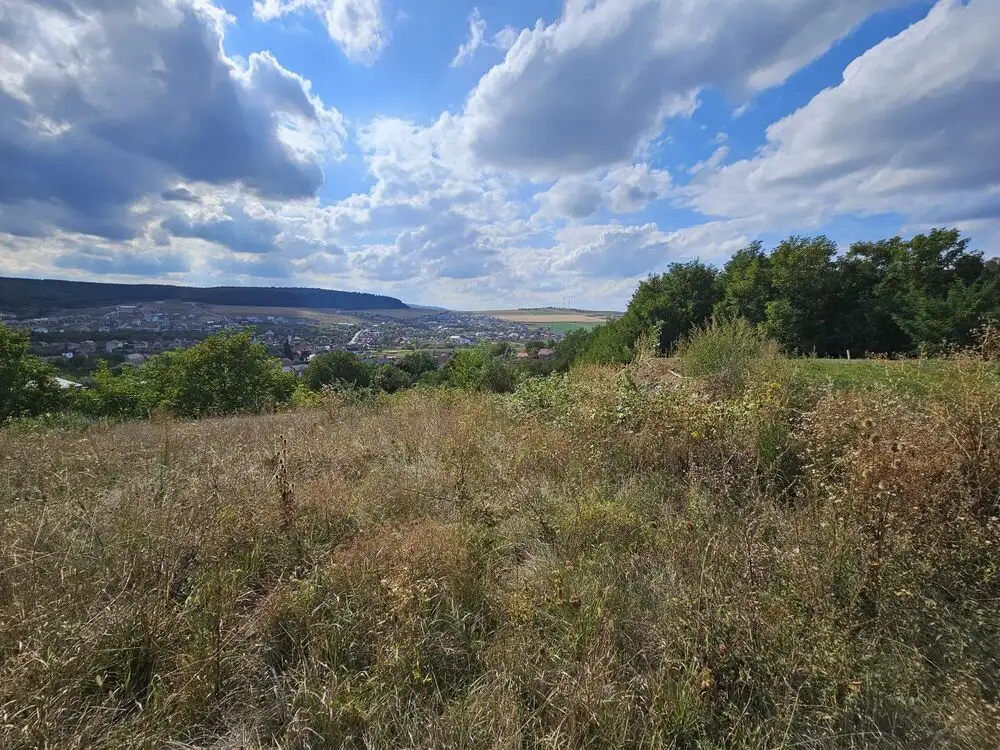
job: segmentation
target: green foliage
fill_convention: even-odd
[[[716,270],[698,261],[682,264],[672,264],[666,273],[648,278],[640,284],[633,296],[621,323],[630,347],[642,333],[652,330],[658,331],[660,350],[666,352],[670,351],[681,337],[694,327],[702,324],[710,318],[717,299]]]
[[[651,277],[639,285],[622,320],[596,329],[590,334],[574,331],[559,347],[558,367],[564,371],[575,363],[614,363],[630,361],[639,338],[651,331],[656,332],[661,352],[668,352],[693,328],[705,325],[713,314],[723,319],[743,318],[761,328],[789,354],[824,356],[933,353],[972,344],[975,331],[987,322],[1000,319],[1000,262],[984,260],[982,253],[969,250],[969,242],[955,229],[936,229],[905,241],[899,237],[855,244],[839,258],[836,245],[826,237],[790,237],[768,253],[758,241],[737,252],[719,273],[701,263],[674,264],[663,274]]]
[[[743,318],[753,324],[763,323],[766,318],[767,303],[772,297],[770,258],[760,242],[754,242],[746,248],[738,251],[726,264],[716,282],[722,298],[714,306],[715,316],[725,319]]]
[[[372,374],[372,368],[352,352],[342,351],[333,351],[328,353],[317,355],[310,361],[303,374],[304,380],[310,389],[319,390],[325,386],[338,385],[345,385],[359,387],[367,387],[371,382]]]
[[[514,372],[508,364],[494,353],[493,348],[485,344],[476,347],[457,351],[448,363],[445,369],[450,383],[465,390],[499,393],[507,393],[514,389],[516,380]]]
[[[34,416],[59,409],[63,402],[64,394],[56,382],[54,368],[29,353],[29,336],[23,332],[13,330],[0,323],[0,423],[15,418]]]
[[[92,387],[73,394],[73,408],[83,413],[118,420],[135,420],[147,418],[165,399],[170,357],[152,358],[139,368],[126,367],[114,374],[103,360],[94,375]]]
[[[280,364],[275,358],[269,356],[263,344],[253,343],[250,331],[238,333],[217,333],[191,348],[174,354],[164,373],[166,378],[164,396],[172,411],[181,416],[189,417],[244,412],[260,412],[288,403],[295,388],[295,375],[282,372]]]
[[[731,393],[742,391],[751,375],[757,372],[778,366],[780,350],[777,344],[762,331],[741,317],[734,320],[713,319],[710,323],[695,329],[682,339],[677,346],[677,355],[682,361],[685,374],[708,382],[721,391]]]
[[[591,331],[587,340],[587,344],[579,361],[585,364],[622,364],[631,361],[633,354],[632,346],[634,339],[630,334],[626,324],[619,320],[602,324]]]
[[[371,380],[371,384],[375,389],[388,393],[394,393],[407,387],[411,384],[412,380],[410,374],[399,367],[391,364],[384,364],[374,368]]]
[[[397,366],[410,375],[414,379],[418,379],[425,373],[433,372],[439,369],[439,365],[437,360],[431,353],[424,351],[416,351],[407,354]]]

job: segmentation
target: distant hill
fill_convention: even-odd
[[[162,301],[174,301],[213,305],[269,307],[287,307],[344,310],[376,310],[409,309],[406,304],[393,297],[363,293],[307,288],[267,287],[198,287],[144,284],[122,284],[53,280],[38,280],[0,277],[0,311],[23,316],[39,316],[55,311],[124,304],[135,304]]]

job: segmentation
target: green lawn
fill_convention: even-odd
[[[888,386],[907,393],[923,394],[934,388],[944,385],[948,379],[957,376],[958,368],[954,361],[943,359],[878,360],[813,359],[805,358],[797,361],[797,365],[809,380],[819,383],[828,383],[839,389],[864,389],[879,386]]]

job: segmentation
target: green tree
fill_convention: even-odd
[[[418,378],[425,373],[436,371],[439,367],[437,359],[427,351],[416,351],[408,354],[399,363],[398,367],[410,375],[414,379]]]
[[[297,357],[297,356],[290,342],[286,339],[283,343],[282,354],[283,358],[294,361]]]
[[[278,360],[268,355],[264,344],[253,343],[251,332],[236,333],[222,332],[211,336],[193,347],[178,353],[173,357],[165,374],[166,381],[165,396],[172,410],[181,416],[196,417],[211,414],[246,412],[257,412],[289,403],[295,388],[295,377],[290,373],[284,373]]]
[[[939,349],[949,344],[967,344],[971,342],[972,331],[988,319],[995,319],[1000,313],[1000,298],[998,294],[998,274],[987,265],[981,253],[968,250],[969,240],[961,236],[957,229],[935,229],[929,233],[917,235],[910,240],[887,271],[884,288],[896,298],[894,319],[910,339],[911,349]]]
[[[717,279],[719,300],[714,307],[714,315],[720,319],[731,320],[741,318],[753,324],[759,324],[765,322],[767,311],[767,305],[772,296],[770,259],[759,240],[738,251],[728,261]]]
[[[579,361],[585,364],[623,364],[631,361],[634,354],[632,347],[635,341],[636,337],[630,334],[629,330],[622,320],[608,322],[596,327],[591,331]]]
[[[679,339],[695,327],[702,325],[710,319],[717,299],[716,270],[698,261],[672,264],[666,273],[652,276],[641,283],[630,301],[625,315],[621,322],[624,340],[630,348],[640,336],[648,331],[656,331],[661,351],[670,351]]]
[[[766,309],[765,330],[789,352],[809,353],[813,351],[824,354],[828,349],[828,339],[831,333],[830,320],[837,310],[831,305],[836,284],[836,274],[833,262],[837,246],[824,236],[810,238],[793,236],[781,243],[770,256],[770,270],[773,293]]]
[[[501,358],[510,357],[514,352],[513,346],[507,342],[502,341],[498,342],[495,342],[489,345],[490,351],[494,357]]]
[[[51,366],[29,352],[29,337],[27,333],[13,330],[0,323],[0,422],[19,417],[33,416],[59,409],[64,402],[64,394],[55,379],[55,371]]]
[[[457,351],[448,363],[446,370],[450,382],[457,387],[472,391],[483,391],[505,393],[512,391],[516,383],[515,374],[505,361],[495,355],[488,344]]]
[[[583,355],[592,338],[592,331],[582,328],[570,331],[556,347],[555,369],[564,372],[570,369],[573,365],[582,360]]]
[[[165,356],[153,358],[139,368],[126,367],[117,373],[112,372],[106,361],[100,361],[94,375],[92,388],[75,396],[75,408],[89,414],[119,420],[134,420],[148,418],[151,412],[165,400],[170,357]]]
[[[392,364],[386,364],[375,367],[372,375],[371,384],[377,389],[389,393],[394,393],[407,387],[411,384],[412,378],[409,373],[397,366]]]
[[[325,386],[337,385],[364,388],[371,384],[372,374],[372,367],[363,362],[352,352],[339,350],[315,356],[310,362],[303,373],[304,380],[311,390],[319,390]]]

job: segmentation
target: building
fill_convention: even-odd
[[[147,358],[145,355],[137,353],[133,353],[126,356],[126,360],[129,364],[136,365],[140,365],[144,363]]]
[[[537,357],[540,359],[553,359],[556,355],[556,351],[552,349],[542,348],[537,353]]]

